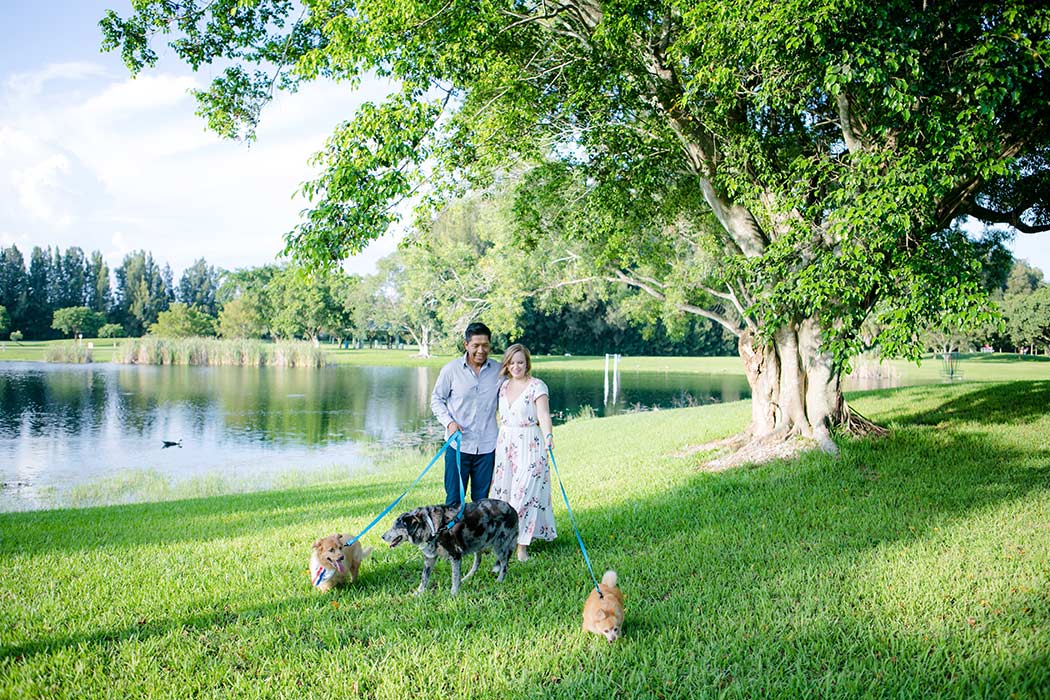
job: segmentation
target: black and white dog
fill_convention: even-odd
[[[518,517],[514,508],[507,502],[495,499],[481,499],[466,504],[462,517],[451,528],[447,527],[459,511],[459,506],[436,505],[423,507],[401,514],[382,538],[393,548],[406,540],[420,549],[424,556],[424,566],[420,585],[416,593],[421,593],[425,590],[432,570],[438,556],[449,559],[452,567],[452,595],[457,594],[461,580],[461,559],[468,554],[474,553],[473,565],[462,580],[466,580],[478,570],[482,551],[491,549],[497,558],[498,574],[497,581],[502,582],[505,576],[510,555],[514,549],[518,538]]]

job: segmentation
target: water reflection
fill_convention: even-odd
[[[321,370],[262,368],[145,367],[108,365],[67,366],[34,363],[0,363],[0,510],[60,505],[76,486],[118,476],[121,482],[214,478],[266,487],[284,473],[330,468],[333,464],[351,472],[369,465],[365,446],[433,442],[441,430],[430,415],[429,398],[438,368],[332,367]],[[585,410],[604,415],[655,407],[687,406],[748,397],[748,387],[741,376],[622,372],[614,401],[604,401],[602,372],[543,370],[541,377],[550,385],[552,410],[564,419]],[[182,441],[181,447],[163,448],[163,441]]]

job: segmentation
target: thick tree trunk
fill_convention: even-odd
[[[830,355],[821,349],[821,329],[818,319],[806,319],[778,329],[770,342],[763,342],[748,330],[740,336],[739,350],[752,392],[752,420],[747,430],[733,444],[741,454],[734,462],[761,460],[764,452],[770,457],[787,456],[780,445],[801,437],[801,444],[811,444],[830,454],[838,454],[838,449],[832,437],[832,430],[858,435],[886,434],[884,430],[849,408],[842,394],[841,373],[835,366]]]
[[[745,436],[751,441],[775,441],[799,437],[814,441],[825,452],[836,453],[837,449],[831,437],[831,428],[842,422],[844,402],[841,393],[840,378],[829,356],[820,350],[820,329],[815,321],[807,320],[798,324],[779,328],[771,341],[764,343],[747,330],[739,339],[739,350],[752,392],[752,420]]]

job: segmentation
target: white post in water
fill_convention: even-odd
[[[619,366],[620,354],[614,354],[613,359],[613,403],[617,402],[619,382]]]
[[[608,402],[609,386],[609,355],[607,352],[605,355],[604,368],[604,403],[607,404]]]

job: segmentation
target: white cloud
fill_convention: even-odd
[[[351,117],[358,104],[367,99],[380,99],[392,88],[384,82],[366,83],[361,93],[352,93],[343,85],[322,82],[306,85],[295,95],[280,94],[264,113],[257,140],[250,145],[223,141],[206,129],[187,90],[200,85],[197,76],[150,72],[132,79],[87,63],[49,66],[0,82],[0,181],[11,185],[0,189],[0,231],[26,232],[33,245],[79,246],[87,251],[101,249],[110,265],[118,265],[129,251],[145,248],[160,264],[170,263],[176,274],[202,256],[212,265],[229,269],[271,263],[284,245],[283,235],[294,227],[306,202],[292,197],[301,182],[313,176],[307,159],[320,149],[336,124]],[[380,241],[349,266],[365,273],[397,243]]]
[[[103,123],[124,118],[134,118],[142,113],[170,107],[181,102],[192,103],[191,89],[199,87],[197,81],[192,76],[179,76],[167,74],[142,74],[136,77],[110,84],[104,91],[87,99],[82,103],[72,109],[71,114],[75,120],[86,120],[93,123]]]
[[[23,234],[16,234],[15,232],[7,230],[0,230],[0,247],[17,246],[24,256],[31,248],[31,244],[27,235]]]
[[[72,223],[73,217],[62,208],[63,203],[61,178],[72,170],[68,158],[60,154],[54,154],[23,169],[14,170],[12,176],[13,184],[18,194],[20,203],[33,216],[43,221],[63,228]]]
[[[0,158],[6,160],[13,157],[19,156],[31,151],[33,147],[33,141],[29,135],[9,125],[0,125]]]
[[[32,98],[40,94],[48,82],[63,80],[77,81],[89,77],[106,76],[106,71],[97,64],[89,62],[66,62],[47,65],[41,70],[16,74],[12,74],[6,82],[7,91],[11,93],[20,99]]]
[[[104,258],[111,269],[115,269],[122,263],[125,256],[133,250],[133,247],[127,242],[125,234],[121,231],[115,231],[110,238],[110,248],[102,254]]]

